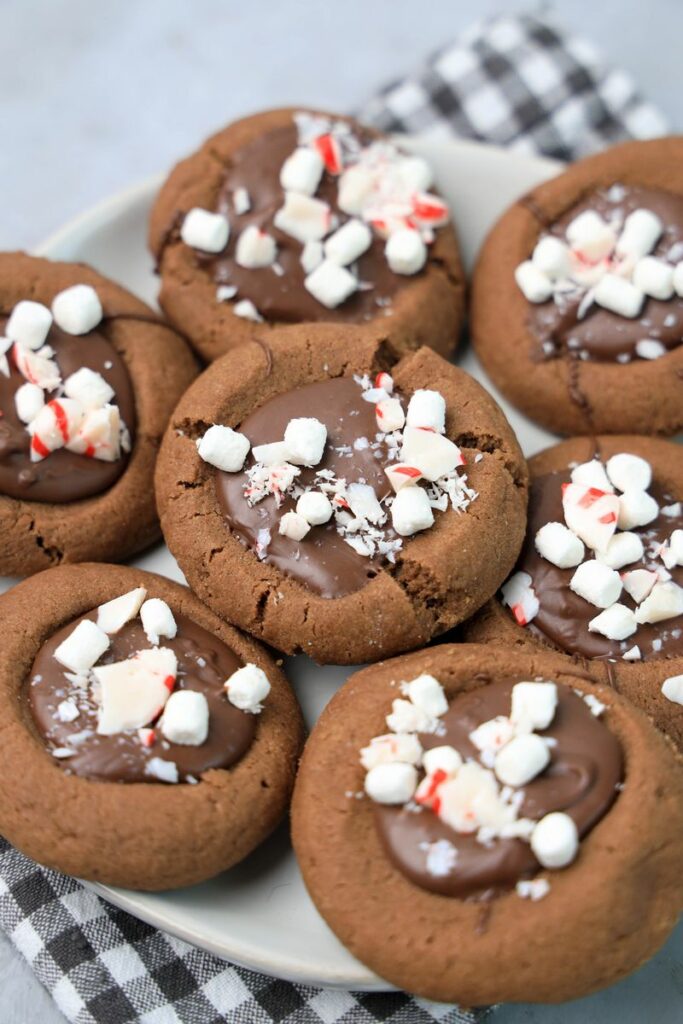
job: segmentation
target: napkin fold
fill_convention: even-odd
[[[75,880],[38,866],[0,839],[0,925],[52,996],[63,1015],[75,1024],[216,1024],[227,1020],[234,1024],[468,1024],[483,1020],[487,1009],[470,1011],[413,998],[401,993],[357,993],[312,988],[280,981],[234,966],[162,932],[111,906]],[[400,81],[388,85],[358,112],[359,118],[384,130],[474,139],[566,160],[575,159],[623,139],[656,137],[668,130],[663,115],[640,95],[630,75],[606,65],[593,45],[562,30],[545,15],[498,16],[476,25]]]

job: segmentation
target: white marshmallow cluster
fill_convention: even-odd
[[[683,261],[675,265],[651,254],[665,229],[660,220],[650,209],[638,208],[621,221],[618,214],[608,222],[593,210],[586,210],[573,219],[566,228],[564,240],[553,235],[545,235],[537,242],[530,259],[516,267],[515,280],[526,299],[532,303],[543,303],[552,298],[560,305],[568,295],[583,295],[577,312],[580,320],[594,303],[630,320],[639,315],[647,296],[666,302],[676,294],[683,297]],[[667,350],[660,342],[645,338],[635,349],[640,358],[656,358]]]
[[[424,750],[417,733],[439,732],[439,720],[448,710],[448,700],[438,680],[427,674],[401,685],[407,699],[396,698],[386,719],[391,732],[374,738],[360,753],[360,761],[366,772],[364,787],[366,795],[379,804],[429,807],[446,824],[460,834],[476,834],[479,841],[487,844],[497,838],[515,837],[528,841],[540,866],[555,870],[571,864],[578,852],[578,832],[572,819],[564,812],[553,812],[536,821],[519,817],[520,789],[542,773],[551,761],[551,746],[533,730],[546,730],[553,722],[557,704],[557,685],[552,682],[520,682],[513,686],[510,717],[502,716],[480,724],[468,737],[479,751],[481,763],[473,760],[464,761],[459,752],[446,744]],[[535,898],[547,893],[547,886]],[[425,773],[419,782],[420,767]],[[519,895],[532,896],[526,890]]]

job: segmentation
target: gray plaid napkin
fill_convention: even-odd
[[[470,1011],[414,999],[400,993],[355,993],[317,989],[281,982],[229,964],[142,923],[105,902],[73,880],[37,866],[0,839],[0,923],[68,1019],[76,1024],[216,1024],[227,1019],[234,1024],[431,1024],[464,1024],[481,1021],[487,1010]],[[417,72],[386,88],[360,112],[361,119],[387,130],[467,137],[569,160],[622,139],[651,137],[665,132],[667,126],[658,111],[641,98],[628,74],[607,68],[591,44],[568,35],[542,16],[501,16],[472,28],[459,41],[431,57]]]

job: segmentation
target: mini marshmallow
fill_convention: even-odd
[[[324,251],[322,242],[318,241],[307,241],[303,247],[300,257],[300,262],[305,273],[308,275],[322,263],[324,258]]]
[[[372,242],[372,233],[369,227],[363,222],[357,219],[351,219],[326,239],[324,246],[325,255],[329,260],[342,266],[346,266],[352,263],[368,250]]]
[[[530,843],[532,851],[541,865],[546,868],[553,869],[558,869],[566,866],[574,860],[578,852],[579,842],[578,832],[573,819],[563,812],[553,812],[544,816],[535,826],[532,833]]]
[[[422,759],[422,747],[416,735],[408,733],[399,734],[392,733],[372,738],[369,746],[362,749],[360,753],[360,762],[367,771],[379,764],[398,762],[418,765]]]
[[[418,389],[412,396],[409,402],[406,417],[406,422],[410,427],[428,429],[435,431],[440,434],[445,434],[446,403],[442,395],[437,391],[422,389]]]
[[[678,296],[683,297],[683,260],[682,262],[677,263],[674,269],[673,280],[675,292]]]
[[[660,622],[683,614],[683,589],[672,581],[656,583],[650,594],[638,607],[635,614],[638,624]]]
[[[54,656],[57,661],[72,672],[77,673],[88,672],[110,646],[110,640],[106,633],[90,619],[84,619],[75,628],[66,639],[61,642],[54,652]]]
[[[433,719],[421,708],[409,701],[401,698],[396,698],[392,703],[392,711],[385,718],[387,726],[394,733],[411,733],[429,731],[433,724]]]
[[[281,167],[279,179],[284,192],[295,192],[313,196],[318,188],[324,167],[321,156],[314,149],[307,147],[298,147],[285,161]]]
[[[544,730],[552,723],[558,702],[557,685],[553,682],[531,682],[523,681],[513,685],[511,699],[511,721],[516,727],[533,730]]]
[[[422,477],[421,473],[418,468],[401,463],[393,463],[388,466],[384,470],[395,493],[398,493],[403,487],[416,485]]]
[[[310,525],[306,519],[296,511],[288,511],[280,519],[278,530],[279,534],[297,542],[303,540],[310,530]]]
[[[269,695],[271,687],[265,672],[254,664],[249,663],[234,672],[224,684],[228,700],[235,706],[250,713],[259,713],[262,709],[262,703]]]
[[[668,567],[671,568],[675,565],[683,566],[683,529],[677,529],[672,532],[669,541],[669,548],[673,565]]]
[[[243,187],[238,187],[233,193],[233,207],[236,214],[240,216],[248,212],[251,208],[251,199],[248,190]]]
[[[384,520],[385,513],[371,485],[354,482],[346,487],[346,499],[353,515],[360,519],[364,519],[373,524],[378,524]]]
[[[281,465],[289,460],[289,451],[287,445],[283,442],[273,442],[253,447],[252,452],[255,461],[267,467]]]
[[[391,514],[393,529],[401,536],[411,536],[418,532],[430,528],[434,522],[434,515],[426,492],[418,487],[407,487],[400,490],[396,495],[391,506]]]
[[[177,625],[170,607],[166,602],[158,598],[152,598],[145,601],[140,608],[140,616],[143,628],[150,643],[157,646],[161,637],[172,639],[177,635]]]
[[[549,748],[542,738],[533,733],[514,737],[495,755],[494,770],[497,777],[503,784],[516,787],[524,786],[544,770],[550,760]]]
[[[653,256],[645,256],[636,263],[632,277],[633,284],[648,296],[660,300],[668,300],[674,295],[673,272],[673,266]]]
[[[284,205],[276,212],[273,221],[275,227],[303,244],[309,241],[321,240],[328,234],[333,225],[330,208],[327,203],[303,194],[291,191],[286,191]]]
[[[32,350],[39,350],[43,345],[51,328],[53,317],[49,309],[41,303],[28,300],[22,300],[14,306],[5,328],[5,334],[8,339]]]
[[[97,731],[101,735],[110,735],[146,726],[162,712],[174,685],[177,672],[177,659],[173,651],[167,648],[144,649],[126,660],[94,668],[93,673],[99,686],[100,702]]]
[[[608,478],[604,465],[598,459],[594,459],[576,466],[571,472],[571,481],[588,488],[595,488],[609,493],[613,491],[613,487]]]
[[[643,490],[628,490],[620,496],[619,505],[618,525],[621,530],[629,531],[636,527],[644,526],[656,519],[659,513],[659,505],[650,494]]]
[[[616,244],[616,253],[620,256],[626,256],[637,259],[646,255],[651,252],[662,233],[663,227],[661,220],[653,213],[647,209],[639,208],[626,217],[621,233]]]
[[[372,173],[364,166],[357,164],[345,169],[339,178],[337,202],[340,209],[350,215],[361,216],[373,191],[374,181]]]
[[[277,252],[277,246],[273,236],[254,225],[248,225],[240,234],[237,240],[235,252],[235,261],[241,266],[247,269],[257,269],[271,266],[275,260]]]
[[[533,265],[543,274],[552,280],[555,280],[569,276],[570,270],[570,256],[568,246],[559,239],[551,235],[547,235],[539,240],[534,249],[531,260]]]
[[[658,576],[656,572],[649,571],[645,569],[637,569],[622,574],[622,584],[625,591],[634,601],[637,604],[642,603],[652,590],[654,586],[658,581]]]
[[[89,285],[77,284],[66,289],[57,294],[52,302],[52,312],[55,322],[61,329],[70,334],[79,336],[89,333],[101,322],[103,315],[102,305],[95,289]]]
[[[98,606],[97,626],[107,634],[116,634],[128,622],[136,617],[147,594],[146,588],[140,587]]]
[[[200,746],[207,740],[209,727],[209,707],[205,695],[201,692],[182,689],[172,693],[167,700],[160,723],[161,733],[170,742],[187,746]]]
[[[307,491],[299,497],[296,507],[296,511],[310,526],[326,524],[332,516],[333,510],[332,505],[328,497],[320,491]]]
[[[220,425],[212,425],[196,443],[199,456],[204,461],[225,472],[237,472],[241,470],[250,448],[250,443],[247,437],[229,427]]]
[[[42,409],[45,403],[43,389],[36,384],[26,382],[19,387],[15,393],[14,399],[16,412],[18,417],[23,423],[28,424],[32,422],[38,415]]]
[[[390,397],[381,400],[376,404],[375,411],[378,428],[383,432],[390,433],[396,430],[401,430],[405,423],[405,415],[403,408],[399,399]]]
[[[410,276],[419,272],[425,265],[427,258],[427,247],[418,231],[410,228],[401,228],[390,235],[385,246],[385,256],[390,269],[397,274]]]
[[[188,212],[184,218],[180,232],[182,241],[190,247],[211,253],[220,253],[226,246],[229,238],[230,230],[229,222],[225,216],[219,213],[214,213],[196,206]]]
[[[448,709],[448,703],[443,688],[436,678],[428,674],[422,674],[407,684],[407,695],[414,705],[422,709],[431,717],[441,717]]]
[[[540,605],[532,584],[532,579],[530,575],[522,571],[517,571],[501,586],[501,598],[504,604],[510,608],[518,624],[527,625],[538,613]]]
[[[566,236],[572,248],[579,251],[582,255],[591,261],[597,261],[609,255],[613,248],[616,240],[613,227],[608,223],[594,210],[586,210],[573,219],[566,228]]]
[[[678,704],[683,705],[683,674],[678,676],[670,677],[664,680],[661,689],[662,694],[669,700]]]
[[[538,530],[535,537],[535,546],[539,554],[544,558],[560,568],[567,568],[576,566],[584,559],[585,549],[583,542],[570,530],[563,524],[556,522],[549,522]]]
[[[562,502],[566,524],[589,548],[600,551],[605,549],[616,529],[619,511],[619,498],[614,494],[604,492],[597,488],[571,483],[562,486]]]
[[[422,760],[423,766],[427,775],[432,775],[438,771],[443,771],[448,776],[453,777],[458,771],[463,763],[462,758],[456,749],[448,745],[439,746],[431,748],[423,753]]]
[[[327,430],[324,424],[317,419],[303,417],[290,420],[284,432],[284,442],[289,452],[289,457],[288,461],[295,465],[300,465],[310,467],[317,465],[322,458],[327,438]]]
[[[413,765],[398,762],[377,765],[370,769],[365,778],[364,789],[368,796],[375,802],[387,805],[395,805],[407,803],[413,796],[417,787],[417,771]]]
[[[639,535],[632,532],[626,531],[613,535],[603,552],[598,552],[596,556],[600,562],[615,570],[641,560],[644,553],[643,543]]]
[[[633,319],[639,315],[644,301],[644,293],[628,280],[613,273],[606,273],[599,281],[594,290],[593,296],[596,303],[606,309],[626,318]]]
[[[401,181],[410,191],[423,192],[429,188],[433,181],[433,171],[427,160],[418,156],[408,156],[400,154],[395,166],[396,172]]]
[[[536,304],[546,302],[551,296],[553,292],[552,282],[546,273],[542,272],[531,260],[527,260],[516,267],[514,274],[516,283],[528,301]]]
[[[611,640],[619,641],[624,640],[636,632],[638,626],[634,612],[623,604],[615,603],[603,611],[589,622],[588,627],[589,631],[599,633]]]
[[[426,480],[434,481],[451,472],[458,466],[463,465],[465,461],[459,448],[444,435],[406,425],[403,435],[403,441],[400,453],[400,461],[405,464],[417,467]]]
[[[571,578],[569,585],[571,590],[583,599],[600,608],[607,608],[618,600],[622,589],[622,584],[618,573],[597,560],[593,559],[580,564]]]
[[[111,402],[115,394],[114,390],[101,374],[86,367],[82,367],[67,378],[64,383],[64,391],[67,396],[81,403],[84,409],[88,410],[101,407]]]
[[[178,768],[176,763],[159,757],[154,757],[149,759],[145,766],[145,774],[160,781],[171,784],[177,784],[179,781],[179,775]]]
[[[651,360],[660,358],[667,353],[667,349],[661,342],[654,339],[642,339],[636,342],[635,349],[635,354],[642,359]]]
[[[606,466],[606,472],[611,482],[619,491],[624,492],[634,490],[647,490],[652,482],[652,471],[649,462],[638,456],[628,453],[619,453],[609,459]]]
[[[340,305],[352,294],[357,290],[358,284],[356,277],[345,268],[328,259],[324,259],[304,280],[304,286],[314,298],[327,308],[332,309]]]

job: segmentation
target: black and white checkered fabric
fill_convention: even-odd
[[[654,137],[666,133],[667,124],[658,110],[642,98],[632,78],[622,70],[609,67],[591,43],[566,32],[545,15],[499,16],[475,25],[453,44],[437,52],[413,73],[388,86],[358,112],[360,119],[385,131],[427,134],[436,138],[469,138],[568,161],[586,155],[619,141]]]
[[[227,964],[114,908],[73,880],[39,867],[0,839],[0,924],[68,1019],[76,1024],[218,1024],[224,1020],[236,1024],[431,1024],[468,1024],[482,1019],[486,1010],[470,1012],[409,997],[400,993],[356,993],[310,988],[273,979]],[[628,74],[606,68],[591,44],[567,35],[541,16],[503,16],[476,26],[453,45],[439,52],[414,74],[386,88],[359,113],[363,119],[386,130],[472,138],[564,159],[575,158],[621,139],[656,136],[667,129],[659,113],[641,98]]]

